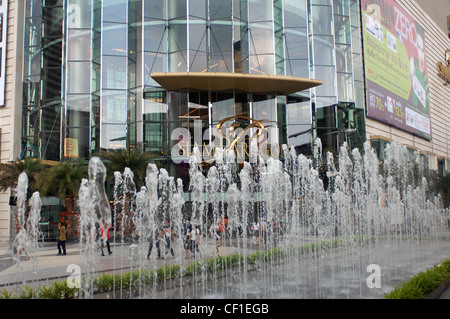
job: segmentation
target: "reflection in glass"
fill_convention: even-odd
[[[110,89],[127,89],[127,58],[125,57],[104,56],[103,59],[101,69],[102,67],[102,87]]]
[[[102,51],[103,55],[114,55],[127,56],[127,36],[128,30],[126,24],[108,23],[103,23],[102,36],[103,41],[102,42]]]
[[[120,92],[122,91],[103,90],[102,105],[102,112],[101,116],[104,123],[127,123],[127,96],[126,91]]]
[[[101,148],[103,149],[110,150],[115,149],[126,148],[127,130],[127,126],[125,125],[101,124]]]
[[[252,112],[252,117],[256,120],[263,120],[276,121],[277,117],[276,116],[276,112],[275,105],[276,100],[274,96],[269,96],[263,95],[255,94],[253,95]]]
[[[91,39],[91,35],[89,30],[81,30],[71,29],[68,31],[67,50],[67,56],[68,60],[89,60],[91,56],[90,49]]]
[[[127,12],[127,4],[128,0],[110,0],[106,1],[102,1],[103,9],[102,16],[102,20],[106,22],[117,22],[126,23],[127,21],[127,17],[125,13]]]
[[[329,0],[192,0],[186,1],[148,0],[67,0],[67,13],[57,1],[27,0],[25,8],[24,63],[24,141],[27,152],[56,152],[56,148],[50,145],[58,135],[83,140],[82,126],[88,136],[92,133],[92,149],[141,146],[163,158],[170,155],[170,147],[179,142],[170,140],[170,131],[176,128],[186,128],[192,136],[197,128],[203,132],[212,125],[229,116],[245,115],[257,119],[268,119],[274,139],[292,144],[296,149],[306,150],[312,143],[312,109],[326,108],[318,118],[320,123],[337,126],[346,113],[335,108],[339,104],[345,109],[352,105],[356,108],[362,108],[364,99],[362,81],[358,0],[333,1]],[[161,89],[160,85],[150,77],[153,72],[228,72],[294,76],[321,79],[324,84],[311,92],[311,102],[298,98],[236,92],[167,92],[147,92]],[[63,96],[68,116],[64,133],[51,132],[51,124],[60,120],[58,106]],[[344,137],[332,132],[325,132],[336,136],[325,141],[330,146],[341,142]],[[66,45],[62,45],[63,26],[67,28]],[[349,112],[349,118],[356,123],[356,117]],[[48,148],[39,137],[44,135]],[[66,59],[62,70],[62,56]],[[90,143],[84,142],[80,150]]]
[[[90,78],[91,67],[90,62],[68,62],[68,66],[67,91],[69,93],[90,93],[90,84],[89,80]]]

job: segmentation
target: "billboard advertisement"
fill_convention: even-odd
[[[430,140],[431,134],[429,107],[429,89],[427,71],[425,34],[424,29],[398,4],[393,0],[362,0],[362,13],[366,83],[367,113],[368,117],[393,126],[421,137]]]

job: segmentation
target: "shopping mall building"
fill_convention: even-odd
[[[434,0],[432,8],[426,0],[75,0],[2,0],[0,6],[0,159],[3,163],[27,157],[41,158],[49,163],[89,157],[101,150],[136,149],[152,153],[155,162],[168,169],[171,175],[184,177],[189,153],[197,146],[206,164],[210,163],[215,147],[235,150],[239,162],[250,160],[256,155],[282,157],[282,145],[287,145],[299,152],[316,158],[320,151],[337,151],[345,141],[351,148],[360,148],[368,139],[380,155],[386,143],[397,140],[420,153],[431,169],[443,172],[450,170],[450,116],[448,111],[450,98],[450,58],[446,60],[446,51],[450,49],[449,26],[450,4],[448,0]],[[9,239],[10,214],[9,191],[0,196],[0,241]]]

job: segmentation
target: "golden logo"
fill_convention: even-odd
[[[233,117],[228,117],[220,121],[217,125],[217,130],[223,137],[228,139],[230,136],[234,135],[235,129],[240,126],[238,123],[231,125],[229,129],[225,130],[229,132],[228,134],[224,134],[222,129],[224,124],[229,121],[240,120],[250,121],[250,124],[245,127],[242,132],[241,131],[227,147],[225,151],[232,149],[247,135],[249,136],[249,140],[255,139],[259,139],[264,132],[266,128],[262,123],[270,120],[263,119],[265,120],[256,120],[246,116],[231,116]],[[256,128],[256,135],[250,136],[249,132],[252,128]]]

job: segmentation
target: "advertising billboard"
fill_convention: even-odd
[[[429,107],[429,90],[427,70],[425,35],[424,29],[398,4],[393,0],[362,0],[362,13],[366,83],[367,113],[368,117],[393,126],[421,137],[430,140],[431,134]]]

